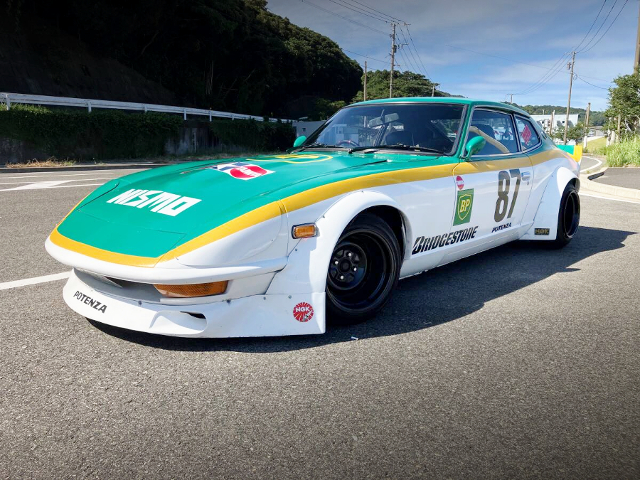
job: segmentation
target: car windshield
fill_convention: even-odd
[[[334,148],[338,147],[361,150],[370,149],[396,149],[421,151],[447,155],[452,155],[461,129],[464,105],[425,103],[402,104],[385,103],[348,107],[339,111],[305,141],[302,147]]]

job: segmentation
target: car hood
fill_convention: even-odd
[[[273,217],[286,210],[280,200],[320,185],[371,173],[371,168],[388,162],[387,158],[376,155],[350,155],[345,152],[311,153],[249,157],[191,163],[153,169],[127,176],[104,185],[82,202],[58,227],[58,232],[69,239],[100,249],[127,255],[147,257],[158,259],[170,250],[247,213],[260,208],[274,209]]]

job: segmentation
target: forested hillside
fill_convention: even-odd
[[[329,102],[351,100],[360,89],[362,71],[359,65],[344,54],[335,42],[306,28],[301,28],[266,10],[267,0],[96,0],[88,2],[80,0],[0,0],[4,5],[0,29],[0,81],[0,91],[19,85],[21,93],[58,94],[76,84],[84,97],[94,97],[110,88],[98,79],[112,77],[123,84],[117,91],[129,93],[114,99],[162,103],[171,99],[189,106],[272,116],[314,115],[312,110]]]
[[[544,114],[549,114],[553,111],[555,111],[557,115],[566,115],[566,106],[540,105],[524,105],[526,106],[517,105],[528,113],[533,115]],[[606,120],[604,112],[600,111],[592,111],[590,113],[590,119],[589,124],[592,126],[603,126]],[[570,114],[579,114],[580,121],[584,121],[586,114],[586,108],[580,108],[570,107]]]

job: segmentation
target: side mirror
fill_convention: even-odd
[[[296,148],[300,146],[306,141],[307,137],[305,136],[298,136],[294,142],[293,147]]]
[[[476,136],[468,141],[465,147],[465,152],[463,156],[466,160],[480,151],[484,148],[486,144],[486,140],[481,136]]]

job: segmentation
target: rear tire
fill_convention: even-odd
[[[561,248],[567,245],[573,238],[579,226],[580,214],[580,200],[577,189],[572,182],[566,186],[561,199],[558,215],[558,222],[556,239],[549,245],[553,248]]]
[[[327,276],[326,294],[328,322],[334,324],[352,324],[361,322],[373,316],[384,307],[398,281],[402,257],[399,243],[393,231],[387,223],[379,217],[365,212],[354,219],[343,232],[332,253]]]

